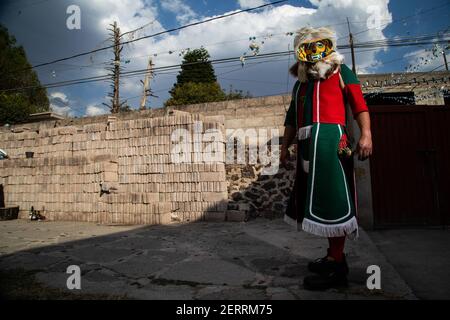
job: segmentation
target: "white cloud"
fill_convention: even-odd
[[[105,108],[107,107],[102,107],[94,105],[89,105],[86,109],[85,116],[96,116],[108,113],[110,111]]]
[[[340,45],[348,43],[346,17],[359,23],[352,25],[352,30],[355,34],[355,42],[384,39],[383,30],[387,25],[391,18],[388,8],[388,0],[324,0],[320,1],[312,0],[311,2],[318,7],[313,9],[288,5],[270,7],[265,10],[244,13],[182,30],[176,34],[166,35],[156,41],[140,45],[143,52],[165,52],[185,48],[196,48],[204,44],[213,59],[235,56],[239,56],[243,53],[249,51],[248,47],[249,43],[248,37],[274,33],[274,36],[264,40],[260,52],[265,53],[273,51],[285,51],[290,43],[292,48],[293,37],[282,36],[284,32],[296,30],[305,25],[318,26],[329,25],[337,31]],[[376,62],[375,57],[377,51],[356,53],[356,59],[359,71],[367,71]],[[176,64],[180,63],[181,58],[175,53],[171,55],[160,55],[153,60],[157,66]],[[360,23],[373,18],[374,12],[376,13],[376,21],[381,21],[377,26],[369,29],[365,23]],[[377,10],[367,10],[369,6],[376,6]],[[348,50],[344,52],[349,60]],[[243,41],[231,42],[239,38]],[[261,42],[263,36],[256,40]],[[231,43],[217,44],[221,42],[229,42]],[[240,5],[245,5],[243,1]]]
[[[266,35],[272,33],[278,35],[266,40],[262,49],[264,52],[277,51],[281,51],[287,49],[287,43],[292,41],[292,38],[285,36],[283,32],[296,30],[299,26],[297,21],[302,20],[302,21],[309,20],[316,10],[286,5],[259,12],[248,12],[222,19],[217,20],[182,30],[176,34],[170,34],[150,44],[143,43],[143,52],[165,52],[165,54],[160,54],[154,59],[154,63],[158,66],[170,65],[180,63],[182,59],[179,55],[178,51],[170,55],[166,53],[171,50],[179,50],[185,48],[198,48],[203,45],[209,52],[212,59],[227,57],[238,56],[249,50],[249,36]],[[262,40],[261,36],[258,40]]]
[[[125,46],[122,55],[122,61],[131,60],[128,64],[121,63],[124,71],[141,70],[147,67],[148,57],[151,56],[156,67],[180,64],[182,58],[177,50],[188,48],[197,48],[203,45],[209,52],[212,59],[241,56],[244,52],[249,52],[249,37],[256,36],[258,44],[264,41],[260,54],[287,50],[289,44],[292,50],[293,37],[284,35],[289,31],[294,31],[305,25],[318,26],[328,25],[334,28],[338,35],[338,44],[348,44],[346,18],[358,22],[351,25],[355,38],[355,42],[361,42],[384,39],[383,30],[392,18],[388,8],[389,0],[309,0],[316,8],[308,8],[286,4],[268,7],[263,10],[247,12],[184,29],[177,32],[141,40]],[[98,40],[107,38],[106,29],[110,23],[117,20],[122,32],[133,30],[154,20],[153,24],[136,34],[135,38],[165,30],[159,18],[156,2],[149,0],[109,0],[97,1],[85,0],[83,10],[96,18],[95,23]],[[286,77],[288,70],[287,59],[282,62],[261,64],[250,69],[244,68],[229,77],[250,80],[232,82],[234,89],[250,90],[254,95],[273,94],[286,90]],[[160,106],[168,96],[167,92],[176,80],[176,72],[170,75],[156,75],[151,84],[151,89],[161,98],[157,100],[151,98],[150,104]],[[165,1],[161,3],[162,10],[168,10],[177,14],[177,19],[185,23],[200,17],[181,0],[171,1]],[[374,72],[379,64],[375,58],[377,51],[356,52],[356,60],[359,72]],[[121,99],[140,95],[142,86],[139,81],[145,77],[141,76],[121,79]],[[216,70],[223,88],[228,89],[230,82],[222,79],[220,73],[231,70],[224,65],[217,65]],[[259,0],[251,1],[240,0],[239,5],[244,8],[257,6],[267,2]],[[369,28],[364,21],[372,20],[375,11],[377,20],[381,21],[378,27]],[[95,56],[96,62],[109,60],[111,55],[110,51]],[[102,83],[96,83],[103,96],[110,91],[109,85]],[[250,82],[255,80],[279,82],[279,86]],[[349,50],[343,50],[347,64],[351,64]],[[92,106],[89,112],[97,113],[99,107]],[[103,70],[94,68],[91,72],[105,74]],[[130,101],[132,106],[137,107],[139,99]],[[370,6],[378,8],[374,11],[368,10]],[[240,68],[236,62],[233,68]],[[102,102],[100,97],[97,104]],[[291,56],[290,63],[294,62]],[[174,50],[173,54],[167,53]],[[201,17],[205,19],[212,17]]]
[[[70,101],[65,93],[61,92],[53,92],[49,94],[50,110],[60,115],[67,117],[73,117],[75,114],[74,110],[72,109],[70,105],[71,101]]]
[[[50,98],[53,99],[59,99],[64,103],[68,103],[68,100],[67,95],[61,92],[54,92],[50,94]]]
[[[58,106],[54,104],[50,103],[50,109],[55,113],[61,115],[65,117],[73,117],[75,114],[73,110],[68,106]]]
[[[260,6],[265,4],[269,2],[266,0],[238,0],[238,2],[239,6],[243,9],[246,9]]]
[[[181,0],[161,0],[161,6],[163,9],[173,13],[176,14],[176,18],[178,22],[184,24],[188,22],[190,20],[197,17],[197,14],[186,4]]]
[[[153,1],[133,0],[107,0],[97,1],[85,0],[84,6],[91,16],[97,17],[97,27],[100,32],[104,34],[108,32],[107,30],[115,20],[118,24],[122,33],[134,30],[153,21],[155,22],[145,30],[140,32],[147,32],[150,30],[158,31],[163,29],[158,21],[154,21],[157,16],[157,8],[152,5]]]
[[[312,4],[318,7],[314,18],[315,22],[314,25],[321,24],[334,26],[338,34],[338,44],[348,44],[348,31],[346,21],[347,17],[349,18],[355,43],[368,41],[385,39],[383,31],[393,19],[388,7],[389,0],[309,0]],[[380,50],[368,51],[359,53],[356,50],[357,73],[369,73],[375,71],[376,67],[379,63],[375,58],[377,52],[387,50],[385,49],[378,49]],[[346,60],[347,64],[351,64],[351,58],[349,54],[346,54]],[[337,22],[341,24],[336,26]]]

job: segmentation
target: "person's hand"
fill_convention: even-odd
[[[357,149],[358,159],[362,161],[366,160],[368,157],[372,155],[372,141],[371,134],[369,133],[364,133],[366,134],[362,134],[357,145]]]
[[[280,153],[280,162],[282,167],[286,167],[287,162],[289,159],[289,152],[287,147],[283,147],[282,145]]]

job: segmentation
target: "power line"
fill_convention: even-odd
[[[42,87],[49,88],[65,86],[76,84],[94,82],[107,80],[111,79],[109,73],[104,75],[84,78],[78,79],[69,80],[58,82],[45,84],[40,86],[30,86],[19,88],[2,89],[0,92],[4,92],[37,88]],[[249,56],[248,59],[251,60],[260,59],[268,57],[280,56],[289,54],[292,52],[277,52],[256,56]],[[148,69],[140,69],[121,73],[122,77],[141,75],[146,73]],[[240,57],[232,57],[230,58],[225,58],[213,60],[210,60],[211,63],[216,64],[232,62],[239,61]],[[182,64],[173,65],[158,67],[153,68],[153,70],[170,70],[177,69],[182,66]],[[186,63],[183,65],[193,65],[205,62],[192,62],[190,63]]]
[[[221,78],[224,80],[237,80],[241,81],[252,82],[268,83],[270,82],[253,80],[235,79],[231,79]],[[429,71],[422,73],[422,76],[424,76],[431,73],[444,66],[444,64],[441,65]],[[366,95],[376,95],[382,93],[383,90],[380,90],[376,92],[370,92],[364,94]],[[137,95],[139,96],[135,96],[124,98],[124,101],[132,100],[141,97],[141,95]],[[408,84],[410,82],[410,78],[409,80],[404,80],[406,81],[396,83],[396,85]],[[155,94],[157,92],[161,92],[169,90],[171,88],[166,88],[162,89],[154,90]],[[279,92],[281,93],[271,94],[268,96],[275,95],[281,95],[288,94],[285,92]],[[271,84],[275,84],[284,85],[284,83],[280,82],[279,83],[271,82],[270,81]],[[258,62],[253,64],[259,64],[264,62]],[[263,97],[268,95],[261,95],[263,96],[257,96],[259,97]],[[218,79],[219,77],[221,75],[218,75]],[[412,91],[415,87],[411,89]]]
[[[357,46],[360,48],[368,48],[372,49],[381,47],[392,46],[406,46],[430,43],[446,42],[447,40],[432,41],[430,40],[417,42],[415,39],[402,39],[389,41],[384,40],[380,41],[374,41],[366,43],[361,43]],[[40,87],[50,88],[59,87],[78,84],[109,80],[111,76],[108,74],[99,76],[69,80],[41,85]],[[293,53],[293,51],[282,51],[278,52],[273,52],[265,54],[260,54],[256,56],[246,56],[245,58],[250,61],[259,59],[275,57],[281,57],[289,55]],[[204,62],[192,62],[190,63],[180,64],[158,67],[156,67],[152,70],[172,70],[170,71],[177,70],[183,65],[194,65]],[[240,61],[241,57],[231,57],[229,58],[224,58],[209,61],[213,64],[220,64]],[[121,76],[126,77],[141,75],[146,73],[148,69],[139,69],[131,71],[123,72],[122,71]],[[40,86],[27,86],[29,87],[13,88],[0,90],[0,92],[17,91],[35,88],[39,88]],[[348,49],[348,45],[337,46],[342,49]]]
[[[110,64],[110,62],[106,61],[105,62],[93,63],[86,65],[82,65],[80,66],[67,64],[60,64],[64,65],[72,66],[75,68],[58,69],[59,72],[67,70],[76,70],[77,67],[82,68],[90,68],[95,65],[103,65]],[[268,33],[257,35],[258,38],[263,37],[265,41],[267,38],[278,37],[282,35],[287,35],[293,33],[291,30],[286,32],[276,33]],[[248,41],[248,37],[244,39],[240,39],[218,42],[210,44],[202,45],[203,47],[207,47],[224,44],[243,41]],[[188,50],[188,48],[180,48],[167,51],[154,53],[152,54],[155,56],[162,54],[171,54],[179,51]],[[126,60],[140,58],[148,58],[149,54],[146,55],[126,57],[124,59]],[[433,33],[433,34],[424,35],[420,37],[429,37],[435,38],[437,34]],[[6,78],[0,79],[0,81],[11,79],[18,79],[14,77],[8,77]],[[135,30],[128,32],[129,33],[143,28],[147,26],[148,24]],[[438,33],[447,32],[448,29],[443,31],[439,31]],[[378,41],[386,41],[384,38]],[[336,25],[340,25],[344,23],[333,24]],[[403,38],[397,38],[398,41]],[[417,36],[414,40],[418,40]],[[107,42],[106,40],[101,43]],[[353,20],[352,23],[356,23]],[[338,48],[342,48],[339,45]],[[102,67],[96,67],[100,69]],[[357,52],[362,52],[361,50]],[[123,36],[125,33],[120,36]],[[154,22],[150,22],[150,24]],[[418,45],[420,44],[414,43]]]
[[[433,34],[424,35],[413,37],[401,37],[394,39],[383,39],[377,40],[356,44],[354,48],[372,48],[374,49],[384,47],[392,47],[413,46],[429,44],[446,42],[447,40],[443,38],[449,37],[444,33],[444,37],[436,42],[436,36]],[[349,45],[338,45],[337,48],[345,50],[349,48]],[[0,81],[4,81],[11,78],[4,78]],[[358,50],[358,52],[363,52],[365,51]],[[87,65],[82,67],[88,67]]]
[[[239,66],[239,67],[232,70],[227,71],[217,74],[217,78],[218,77],[222,75],[227,74],[234,72],[239,71],[249,70],[247,69],[258,65],[267,63],[283,61],[288,60],[285,58],[281,58],[283,59],[273,59],[256,62],[250,62],[245,64],[245,67],[242,67],[242,63],[240,62],[239,62],[235,64],[222,66],[215,66],[215,70],[223,68],[229,68]],[[156,73],[154,74],[158,76],[165,75],[174,75],[178,73],[181,69],[182,68],[179,68],[168,71],[165,71]]]
[[[232,16],[242,13],[256,10],[267,6],[271,6],[277,4],[288,1],[289,0],[280,0],[265,4],[255,7],[241,10],[237,11],[227,14],[215,17],[178,27],[163,31],[150,35],[127,41],[120,43],[123,45],[131,43],[145,39],[155,37],[163,34],[181,30],[190,27],[221,19]],[[27,70],[44,66],[72,59],[108,49],[114,48],[114,45],[105,47],[73,55],[68,57],[62,58],[32,66],[25,69]]]
[[[280,52],[274,52],[266,54],[261,54],[257,56],[249,56],[248,59],[259,59],[267,57],[277,56],[290,54],[291,52],[284,51]],[[183,65],[193,65],[203,63],[205,62],[195,62],[165,66],[157,67],[152,70],[168,70],[172,69],[177,68]],[[63,84],[72,81],[101,79],[105,77],[110,77],[109,73],[104,75],[98,76],[79,79],[63,81],[61,82],[52,83],[44,85],[45,86],[56,84]],[[228,58],[224,58],[211,60],[209,61],[214,64],[229,62],[239,61],[239,57],[232,57]],[[123,75],[135,74],[139,74],[147,72],[147,69],[140,69],[136,70],[130,71],[120,73]],[[36,87],[31,85],[30,87],[25,87],[21,89]],[[2,91],[9,91],[13,89],[3,89]]]

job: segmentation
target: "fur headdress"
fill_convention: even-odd
[[[323,39],[329,39],[332,43],[332,48],[334,52],[330,54],[321,60],[315,63],[299,61],[297,57],[297,63],[290,68],[291,74],[298,78],[300,82],[305,82],[309,79],[326,79],[343,63],[344,57],[336,51],[336,33],[331,29],[324,27],[316,28],[304,27],[299,29],[294,40],[294,52],[297,52],[300,45],[316,40]]]

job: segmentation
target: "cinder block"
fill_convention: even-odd
[[[205,192],[203,193],[202,194],[202,200],[204,201],[211,202],[225,200],[228,198],[228,194],[225,192]]]
[[[226,220],[232,222],[241,222],[245,221],[246,215],[247,214],[243,211],[234,210],[230,210],[226,212]]]
[[[108,182],[118,182],[118,173],[116,172],[103,172],[102,175],[103,181]]]
[[[103,170],[106,172],[117,172],[118,170],[118,163],[112,162],[104,162],[103,165]]]
[[[200,172],[200,177],[199,177],[201,181],[225,181],[225,172]]]
[[[221,222],[225,221],[226,217],[226,216],[225,212],[205,212],[205,219],[206,221],[215,222]]]
[[[151,203],[155,203],[159,202],[160,198],[160,197],[159,193],[144,193],[143,196],[143,202],[147,204]]]
[[[159,214],[160,224],[167,224],[171,223],[171,214],[169,213],[165,213],[160,215]]]
[[[239,203],[238,206],[240,211],[248,211],[250,208],[249,204],[247,203]]]

